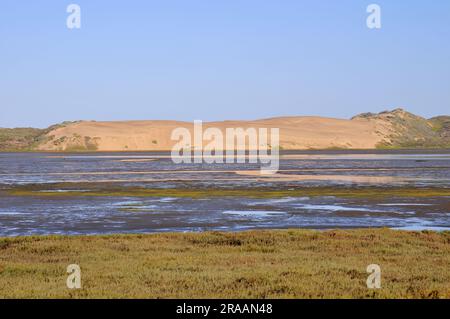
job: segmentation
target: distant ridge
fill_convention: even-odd
[[[377,121],[385,123],[390,127],[390,132],[378,146],[380,148],[386,147],[401,148],[448,148],[450,145],[450,116],[442,116],[428,119],[418,116],[406,111],[400,108],[390,111],[385,111],[377,114],[369,113],[361,114],[351,119],[365,119],[371,121]]]
[[[225,131],[225,128],[250,127],[259,128],[263,127],[272,128],[280,128],[280,148],[286,150],[329,149],[365,149],[388,148],[450,148],[450,116],[440,116],[428,119],[413,114],[399,108],[391,111],[386,111],[379,113],[362,113],[349,120],[319,117],[303,116],[282,117],[248,121],[232,121],[210,122],[204,123],[204,129],[211,127],[216,127]],[[137,151],[170,150],[175,142],[170,139],[172,130],[178,127],[185,127],[192,130],[192,123],[176,121],[128,121],[106,122],[88,121],[66,122],[52,126],[44,130],[31,128],[0,129],[0,151]]]

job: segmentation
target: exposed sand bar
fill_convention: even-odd
[[[344,175],[307,175],[281,174],[279,173],[271,175],[262,175],[260,171],[236,171],[236,174],[246,176],[252,176],[259,177],[258,180],[282,181],[286,182],[287,181],[344,181],[348,182],[371,183],[389,183],[406,181],[407,180],[412,180],[399,177],[389,176],[378,176]]]
[[[118,161],[121,162],[133,162],[131,163],[140,162],[151,162],[156,160],[157,159],[153,159],[149,158],[151,159],[123,159]]]
[[[145,171],[135,172],[91,172],[69,173],[20,174],[0,174],[2,176],[7,176],[11,175],[20,176],[34,176],[38,175],[59,176],[97,176],[120,175],[118,176],[131,175],[172,174],[188,174],[192,175],[199,174],[219,174],[228,173],[247,177],[251,177],[246,180],[285,182],[288,181],[338,181],[368,183],[390,183],[417,180],[417,178],[406,178],[394,176],[376,176],[354,175],[311,175],[289,174],[282,174],[281,172],[298,172],[302,170],[284,170],[274,174],[267,175],[262,174],[260,170],[218,170],[214,171],[202,170],[189,170],[185,171]],[[75,180],[72,182],[134,182],[138,181],[143,182],[168,181],[188,181],[193,180],[200,181],[205,179],[202,177],[197,178],[190,176],[186,178],[181,177],[171,178],[134,179],[122,179],[86,180]],[[231,181],[242,181],[244,178],[235,178],[227,176],[216,176],[214,180]]]
[[[399,183],[410,181],[415,181],[419,180],[424,181],[428,179],[418,179],[387,176],[373,177],[375,176],[341,175],[290,175],[284,174],[262,175],[258,172],[251,172],[245,171],[244,173],[234,172],[238,175],[243,176],[239,178],[227,177],[214,177],[214,180],[219,181],[247,181],[270,182],[282,182],[305,181],[338,181],[355,183],[376,184]],[[205,177],[196,177],[190,176],[188,177],[160,178],[144,178],[106,179],[99,179],[91,180],[87,179],[65,180],[62,182],[69,183],[116,183],[139,182],[178,182],[201,181],[205,181]]]

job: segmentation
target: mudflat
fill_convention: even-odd
[[[204,231],[238,231],[256,229],[310,228],[315,229],[381,227],[410,230],[450,230],[450,155],[444,151],[409,152],[385,151],[331,152],[296,152],[281,155],[279,173],[262,177],[257,164],[217,164],[212,167],[199,164],[176,165],[172,162],[169,155],[164,153],[94,153],[57,155],[49,153],[1,153],[0,159],[0,236],[51,235],[80,235]]]

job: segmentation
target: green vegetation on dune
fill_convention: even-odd
[[[53,125],[45,129],[29,128],[0,128],[0,151],[5,152],[23,152],[32,151],[36,150],[39,145],[44,142],[51,138],[47,136],[48,133],[57,128],[65,126],[75,122],[64,122],[59,124]]]
[[[16,128],[12,129],[4,128],[0,128],[0,151],[28,151],[32,150],[34,145],[37,141],[43,130],[39,129],[31,128]]]
[[[438,116],[440,117],[435,117],[430,119],[429,121],[432,125],[433,126],[433,130],[438,133],[441,138],[445,139],[450,142],[450,116]]]
[[[391,112],[385,112],[375,116],[384,116],[391,124],[395,132],[389,137],[391,141],[378,144],[378,148],[383,149],[419,148],[423,149],[430,148],[450,148],[450,135],[446,136],[442,134],[445,129],[442,119],[447,117],[441,117],[428,120],[405,111],[401,109],[398,109]]]
[[[325,232],[302,230],[268,231],[255,231],[236,233],[221,233],[217,232],[178,234],[87,236],[63,236],[0,238],[0,296],[6,298],[450,298],[450,232],[406,232],[383,229],[365,229],[367,230],[329,231]],[[81,267],[82,289],[72,291],[66,287],[66,269],[69,264],[77,264]],[[382,272],[381,289],[368,289],[366,285],[367,274],[366,269],[369,264],[379,264]]]

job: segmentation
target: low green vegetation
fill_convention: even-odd
[[[213,188],[152,188],[125,186],[118,186],[112,183],[65,183],[51,184],[21,185],[5,190],[9,195],[20,196],[66,197],[83,196],[130,197],[184,197],[192,198],[225,197],[230,196],[237,197],[260,198],[271,198],[313,196],[355,197],[369,198],[400,197],[435,197],[450,196],[450,188],[440,187],[378,187],[374,186],[360,187],[299,187],[286,189],[268,188],[259,187],[251,188],[235,188],[231,189]],[[60,191],[65,189],[65,193]]]
[[[306,230],[256,231],[233,233],[208,232],[204,233],[171,233],[148,235],[70,236],[0,238],[0,297],[7,298],[450,298],[450,232],[407,232],[384,229],[365,229],[367,230],[313,231]],[[81,268],[82,289],[70,290],[66,286],[68,264],[78,264]],[[378,264],[381,268],[381,289],[367,289],[366,282],[368,275],[366,269],[369,264]]]
[[[52,138],[52,137],[47,136],[48,133],[60,127],[63,127],[76,122],[67,122],[69,121],[54,125],[53,125],[45,129],[29,128],[0,128],[0,152],[22,152],[35,151],[40,144]]]
[[[450,139],[450,116],[440,116],[432,118],[428,121],[433,125],[433,130],[439,134],[442,138]]]
[[[425,149],[429,148],[434,149],[450,148],[450,117],[444,116],[433,118],[428,120],[405,111],[401,109],[398,109],[391,112],[383,112],[379,114],[367,114],[366,118],[376,118],[382,116],[389,119],[389,121],[392,125],[394,132],[389,138],[391,142],[383,142],[376,146],[380,149]]]
[[[38,140],[39,136],[42,134],[42,130],[33,128],[16,128],[12,129],[4,128],[0,128],[0,151],[28,151],[32,150],[34,145]]]

